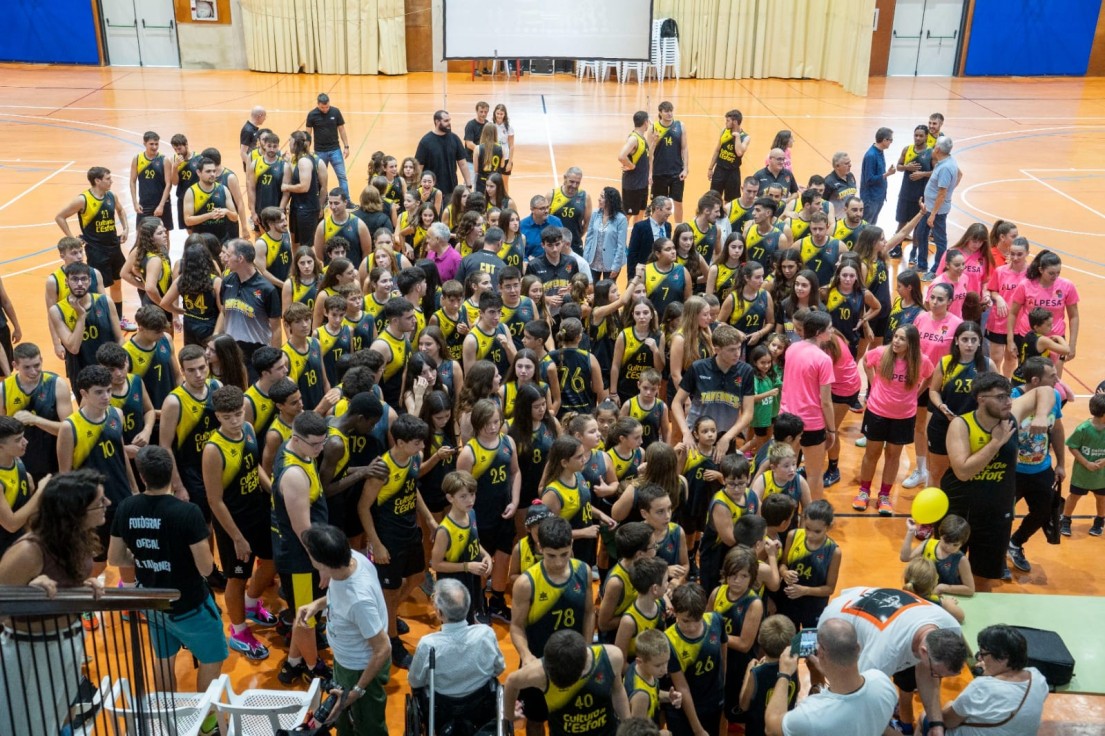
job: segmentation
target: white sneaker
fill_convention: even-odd
[[[855,442],[855,446],[862,448],[866,447],[868,441],[866,437],[861,435]]]
[[[911,489],[919,486],[928,484],[928,473],[917,468],[916,468],[902,483],[903,488]]]

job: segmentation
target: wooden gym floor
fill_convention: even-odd
[[[1105,79],[872,79],[868,98],[855,97],[826,82],[770,80],[667,80],[660,84],[580,83],[570,76],[469,80],[467,75],[414,74],[403,77],[300,76],[237,72],[0,66],[0,273],[18,311],[25,339],[48,345],[42,298],[43,279],[55,266],[58,231],[52,219],[65,203],[87,186],[85,171],[94,164],[110,167],[116,176],[115,190],[134,219],[125,181],[145,129],[160,132],[164,152],[173,133],[185,132],[195,151],[214,145],[236,171],[239,129],[255,103],[268,108],[268,125],[283,138],[300,126],[317,93],[326,91],[346,118],[352,153],[348,166],[353,196],[365,185],[368,159],[378,149],[400,158],[412,154],[435,109],[449,108],[458,135],[479,100],[507,104],[516,134],[515,165],[509,191],[518,202],[550,189],[569,165],[584,168],[584,186],[594,197],[602,186],[620,184],[617,154],[638,108],[654,113],[660,100],[671,100],[691,139],[691,171],[686,196],[688,214],[707,185],[705,170],[726,110],[740,108],[752,142],[744,173],[759,169],[777,129],[794,131],[793,164],[799,180],[829,172],[833,152],[849,151],[856,171],[877,127],[888,125],[897,134],[888,161],[910,142],[912,127],[942,111],[964,177],[949,221],[952,240],[973,220],[1012,219],[1037,248],[1048,247],[1062,255],[1065,274],[1080,287],[1082,327],[1078,356],[1066,372],[1066,381],[1080,397],[1066,411],[1068,431],[1088,415],[1085,398],[1105,375],[1099,363],[1105,343],[1095,324],[1105,302],[1105,209],[1099,204],[1105,191]],[[845,551],[839,586],[899,584],[902,566],[896,559],[905,521],[849,511],[859,464],[858,415],[850,415],[843,430],[842,482],[826,495],[842,513],[833,533]],[[1095,563],[1102,540],[1087,537],[1088,516],[1075,520],[1073,537],[1052,548],[1037,535],[1026,550],[1034,569],[998,590],[1016,593],[1102,595],[1105,583]],[[1105,697],[1062,695],[1049,697],[1043,734],[1099,734],[1105,721]],[[276,645],[268,662],[252,663],[233,653],[227,667],[237,688],[274,686],[283,651]],[[421,592],[402,611],[412,628],[408,647],[435,624]],[[392,676],[389,721],[393,733],[401,732],[404,673]],[[894,177],[880,226],[891,229],[898,178]],[[912,493],[896,488],[895,509],[906,513]],[[133,289],[125,287],[128,315],[138,301]],[[510,648],[506,626],[494,625],[505,650]],[[947,682],[946,700],[967,681]],[[179,254],[181,232],[173,237],[174,257]],[[62,368],[45,349],[49,369]],[[1091,514],[1090,501],[1083,501],[1079,513]],[[184,685],[191,675],[180,667]]]

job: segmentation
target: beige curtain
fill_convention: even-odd
[[[853,94],[866,95],[867,90],[875,0],[654,0],[654,19],[673,17],[679,25],[682,76],[719,79],[764,78],[813,78],[837,82]]]
[[[259,71],[289,73],[354,74],[406,74],[404,1],[400,0],[241,0],[248,68]]]

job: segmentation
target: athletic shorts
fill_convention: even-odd
[[[173,656],[184,646],[202,665],[223,662],[229,655],[220,612],[213,596],[209,594],[202,604],[191,610],[180,614],[152,611],[147,613],[150,638],[157,658],[163,659]]]
[[[163,213],[159,218],[168,231],[173,230],[173,207],[170,201],[167,200],[163,208]],[[137,212],[135,220],[135,233],[138,230],[138,226],[142,220],[148,217],[155,217],[154,212],[155,208],[151,208],[148,212]]]
[[[764,437],[768,436],[772,429],[770,425],[769,426],[759,427],[753,427],[753,432],[756,437]]]
[[[875,342],[879,340],[888,332],[890,315],[886,313],[875,318],[875,320],[870,323]]]
[[[514,518],[502,519],[502,512],[509,503],[509,496],[504,494],[502,498],[497,500],[493,499],[487,503],[482,503],[478,496],[475,510],[480,541],[484,548],[489,554],[493,555],[497,552],[502,552],[508,555],[513,551],[515,531]]]
[[[86,257],[88,265],[100,271],[102,278],[102,285],[105,289],[113,285],[121,276],[121,270],[125,262],[125,256],[120,246],[105,246],[93,243],[86,243]]]
[[[860,391],[857,391],[852,394],[844,396],[831,393],[831,403],[836,404],[840,404],[850,406],[858,400]]]
[[[903,692],[908,693],[913,693],[917,692],[917,687],[915,667],[909,667],[892,675],[892,680],[897,687]]]
[[[286,602],[294,617],[299,608],[310,603],[322,597],[323,592],[320,586],[320,577],[317,569],[310,572],[294,573],[286,572],[277,570],[280,580],[279,595]],[[309,628],[314,628],[316,619],[308,619]]]
[[[319,210],[297,210],[293,208],[288,211],[289,231],[292,235],[293,242],[298,245],[309,245],[313,243],[314,235],[319,219]]]
[[[646,209],[648,196],[648,189],[643,189],[623,190],[622,194],[624,210],[626,215],[635,215],[642,212]]]
[[[948,431],[951,423],[941,411],[936,411],[930,415],[926,431],[928,452],[939,455],[947,455],[947,448],[946,444]]]
[[[963,549],[968,558],[973,575],[999,580],[1003,571],[1014,518],[1014,496],[1004,499],[981,497],[968,488],[949,494],[949,514],[959,515],[971,525],[971,536]]]
[[[721,193],[726,202],[728,202],[739,198],[741,193],[741,173],[739,167],[732,169],[723,168],[715,165],[714,169],[714,173],[710,181],[710,188],[715,191]]]
[[[363,484],[355,484],[345,490],[327,498],[327,507],[329,523],[343,530],[348,538],[356,537],[364,532],[363,526],[358,513],[358,506],[363,490]]]
[[[423,573],[426,569],[426,561],[420,533],[411,536],[405,541],[381,538],[381,542],[388,551],[391,560],[386,564],[375,563],[381,587],[386,590],[398,590],[405,579]]]
[[[651,188],[651,196],[654,200],[657,196],[665,196],[669,197],[676,202],[682,202],[684,194],[685,181],[681,179],[679,175],[664,175],[654,176]]]
[[[1008,345],[1008,337],[1007,333],[996,333],[986,329],[985,334],[986,340],[993,344],[1004,345]]]
[[[519,697],[523,707],[523,712],[526,720],[538,723],[544,723],[548,721],[549,714],[547,704],[545,700],[544,694],[539,688],[531,687],[520,690]]]
[[[1084,496],[1091,492],[1096,496],[1105,496],[1105,488],[1099,489],[1089,489],[1078,486],[1072,485],[1069,488],[1070,494],[1076,496]]]
[[[239,530],[250,546],[250,553],[247,560],[240,560],[236,554],[233,540],[216,519],[213,525],[215,540],[219,555],[222,570],[227,578],[248,580],[252,573],[256,559],[271,560],[273,556],[271,531],[268,523],[238,524]]]
[[[870,442],[878,442],[896,445],[906,445],[913,442],[916,416],[904,419],[895,419],[883,417],[873,412],[868,407],[864,413],[861,425],[861,432]]]
[[[801,436],[800,443],[800,447],[810,447],[825,443],[827,432],[825,428],[815,430],[804,430]]]

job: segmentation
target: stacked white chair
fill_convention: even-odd
[[[667,76],[673,76],[677,81],[680,77],[680,65],[681,61],[678,37],[661,38],[661,28],[668,19],[664,18],[653,21],[651,48],[651,58],[658,80],[662,81]]]
[[[615,74],[615,78],[620,78],[621,71],[619,62],[592,60],[576,62],[577,77],[580,81],[585,77],[588,72],[599,82],[605,81],[610,71],[613,70]]]

